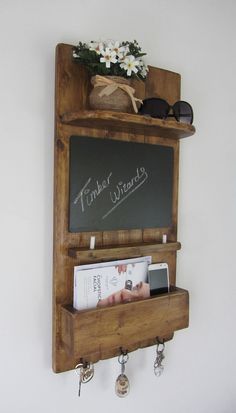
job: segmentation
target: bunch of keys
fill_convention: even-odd
[[[80,397],[81,393],[81,387],[82,383],[86,383],[90,381],[93,378],[94,374],[94,367],[92,363],[85,362],[79,362],[75,367],[75,371],[79,378],[78,397]]]
[[[164,340],[161,344],[158,340],[157,342],[156,354],[156,358],[154,362],[154,373],[158,378],[163,373],[164,367],[162,364],[162,362],[165,357],[163,353],[165,348]]]
[[[125,373],[125,365],[127,362],[129,358],[127,351],[125,352],[121,350],[121,353],[119,357],[118,356],[118,361],[121,365],[121,374],[117,377],[115,385],[115,391],[117,396],[122,398],[128,395],[130,388],[130,386],[129,381],[127,377],[124,373]]]

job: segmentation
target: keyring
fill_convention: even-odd
[[[163,343],[159,343],[158,341],[156,351],[158,353],[163,353],[163,352],[165,348],[165,345],[163,341]],[[160,350],[159,346],[162,346]]]
[[[118,358],[118,362],[121,364],[125,364],[128,361],[129,357],[127,349],[126,351],[123,351],[121,347],[121,352],[121,353]]]
[[[77,371],[83,367],[83,363],[78,363],[75,367],[75,371],[78,376],[80,376],[80,372]]]
[[[159,341],[158,336],[156,339],[157,345],[156,352],[159,353],[157,352],[162,353],[164,351],[165,347],[165,341],[163,340],[164,341]],[[160,348],[159,350],[159,346],[162,346],[161,350]]]

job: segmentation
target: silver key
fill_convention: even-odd
[[[81,391],[82,377],[82,373],[83,363],[80,363],[75,366],[75,371],[76,373],[79,377],[79,382],[78,393],[78,397],[80,397]]]
[[[92,378],[94,374],[94,368],[92,363],[88,363],[85,365],[82,363],[80,363],[76,365],[75,369],[76,373],[79,377],[78,398],[81,394],[81,387],[82,383],[86,383],[90,381]]]
[[[162,361],[163,361],[165,357],[163,352],[165,347],[164,342],[163,343],[159,343],[158,341],[157,345],[156,354],[156,358],[154,364],[154,374],[158,377],[162,374],[164,370],[164,366],[162,365]],[[160,350],[160,345],[162,346]]]
[[[89,363],[85,366],[87,367],[83,367],[82,372],[82,383],[86,383],[90,381],[93,378],[94,374],[94,367],[92,363]]]

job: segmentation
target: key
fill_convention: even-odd
[[[89,363],[85,366],[87,367],[83,367],[82,372],[82,383],[86,383],[90,381],[93,378],[94,374],[94,367],[92,363]]]
[[[123,351],[122,353],[118,358],[118,362],[120,363],[121,367],[121,372],[117,378],[115,384],[115,392],[118,397],[123,397],[127,396],[130,390],[130,386],[128,378],[125,374],[125,365],[127,362],[129,357],[128,356],[127,351],[124,355]]]
[[[126,375],[121,373],[117,378],[116,380],[115,387],[115,391],[118,397],[125,397],[129,392],[130,388],[129,381]]]
[[[84,364],[85,363],[80,363],[76,365],[75,370],[76,373],[79,377],[78,398],[81,394],[81,389],[82,383],[86,383],[90,381],[93,378],[94,374],[94,368],[92,363],[88,363]]]
[[[80,397],[81,392],[82,376],[83,363],[80,363],[75,366],[75,371],[76,373],[79,377],[79,382],[78,393],[78,397]]]
[[[164,347],[165,349],[164,343],[162,343],[157,343],[156,356],[156,358],[154,364],[154,373],[158,378],[162,374],[164,370],[164,366],[162,365],[162,361],[163,361],[165,357],[164,354]],[[159,349],[159,345],[161,344],[163,348]]]
[[[78,396],[79,398],[81,394],[82,377],[82,367],[80,370],[79,381]]]
[[[160,377],[164,370],[164,366],[159,362],[157,360],[154,364],[154,374],[158,377]]]

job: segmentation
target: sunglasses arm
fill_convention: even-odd
[[[190,117],[193,115],[189,114],[182,114],[181,112],[181,117]],[[175,117],[175,118],[177,117],[173,114],[168,114],[167,117]]]

